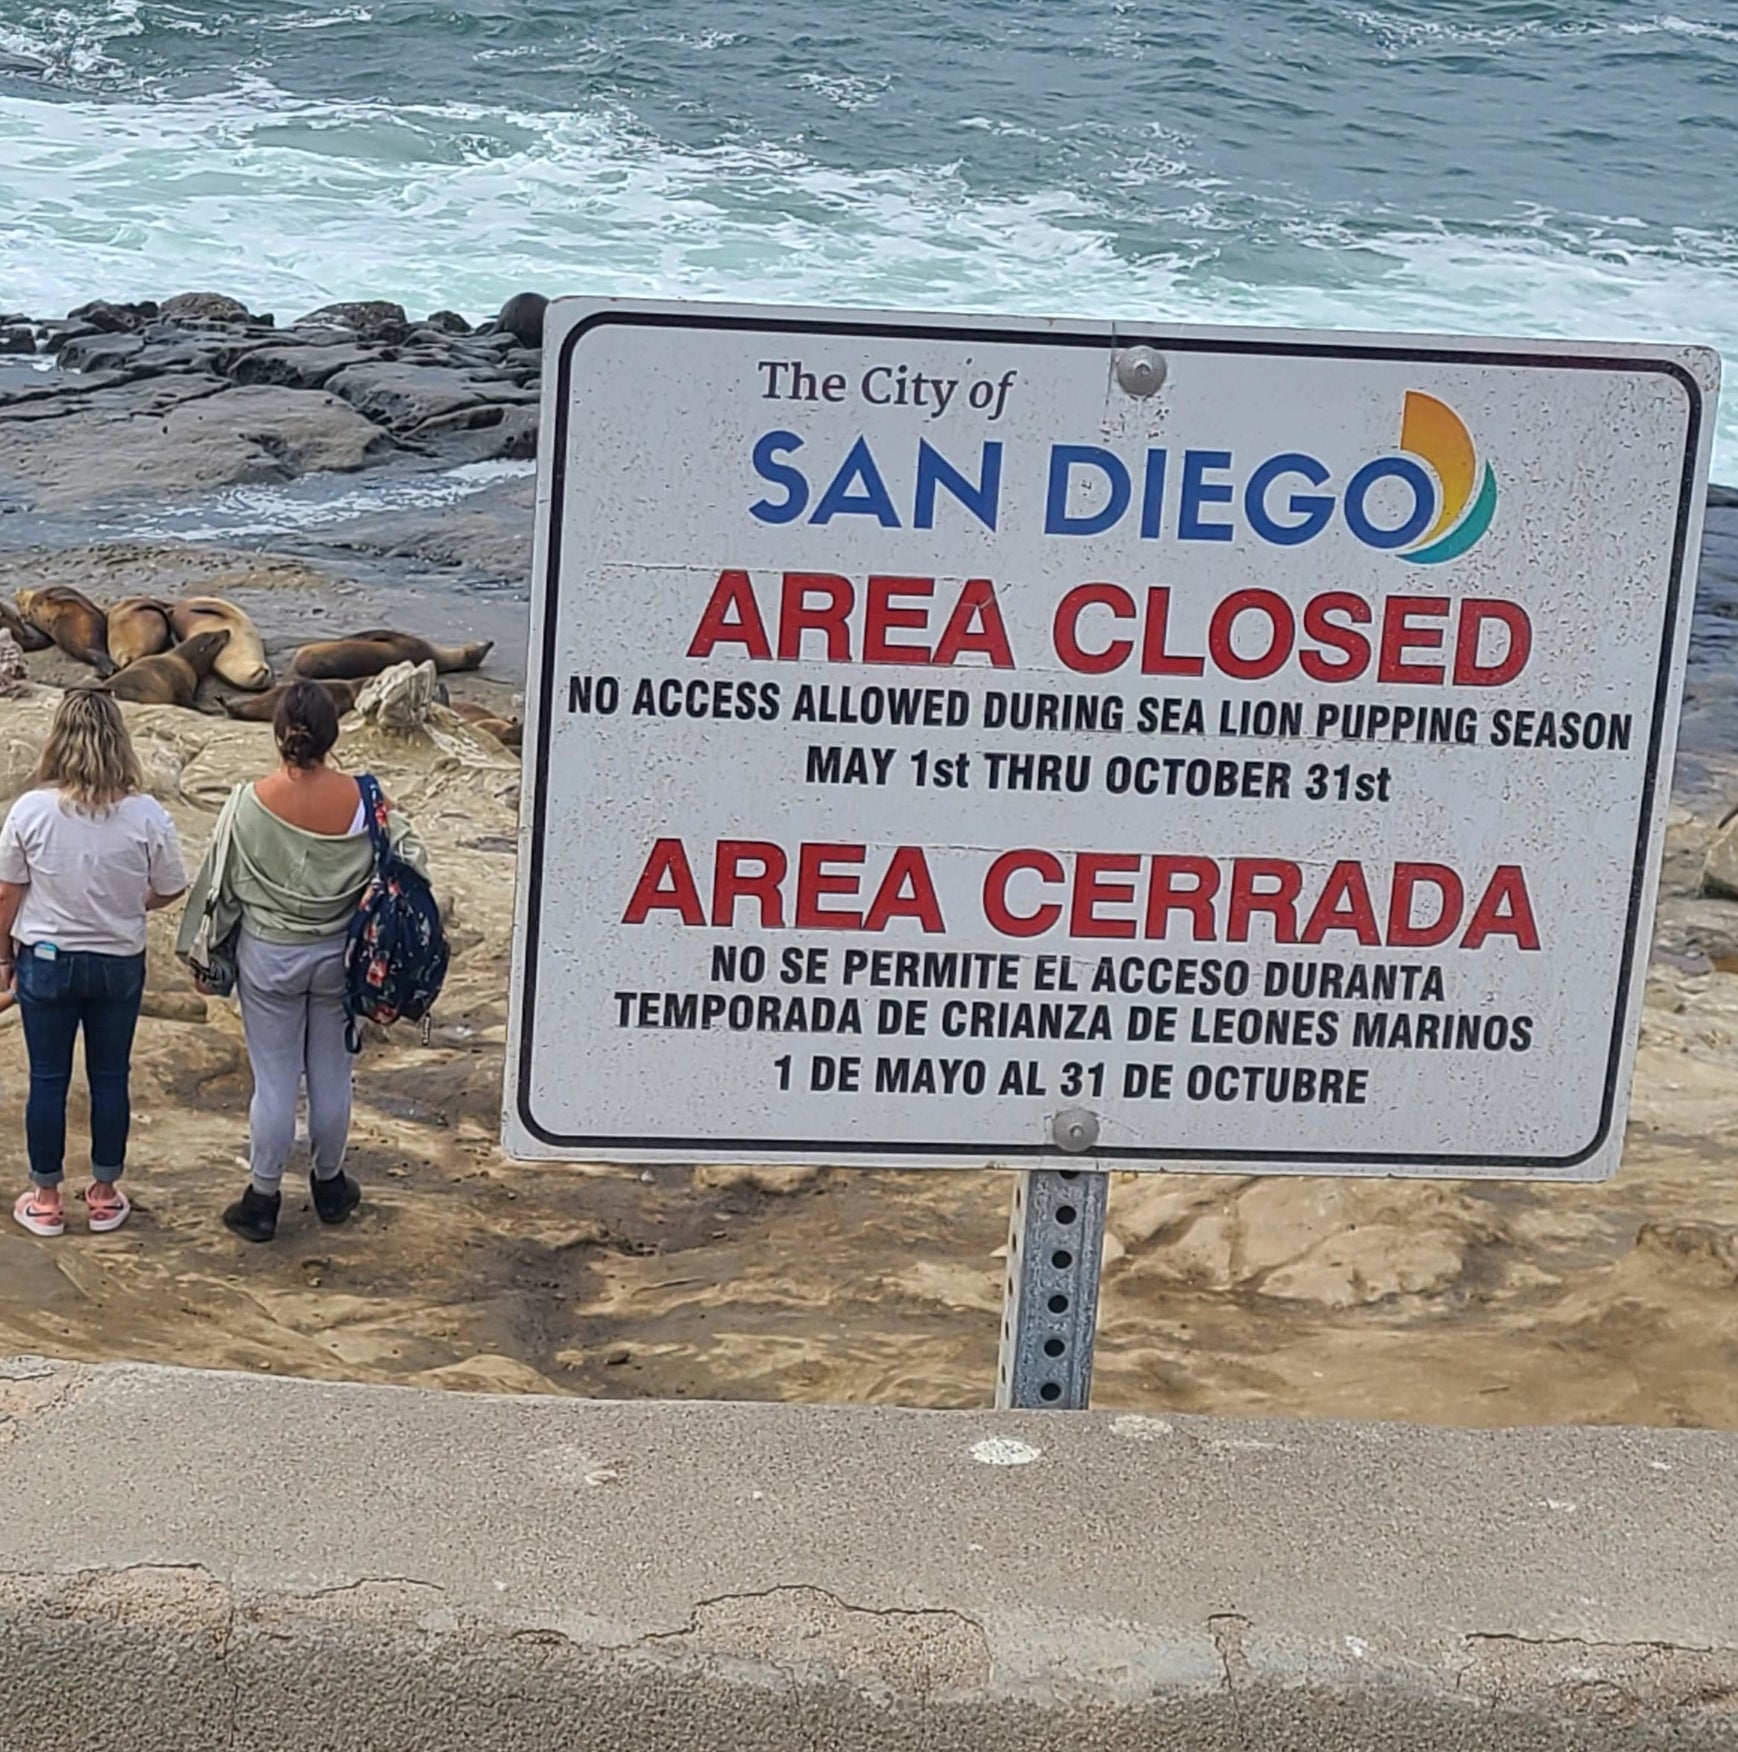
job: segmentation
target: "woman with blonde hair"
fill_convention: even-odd
[[[100,1233],[120,1228],[131,1208],[121,1188],[130,1126],[130,1055],[144,987],[146,914],[175,902],[188,884],[174,827],[164,808],[144,791],[141,769],[119,707],[108,694],[82,688],[67,692],[57,711],[30,790],[16,799],[0,832],[0,983],[17,994],[29,1061],[26,1137],[32,1185],[14,1205],[14,1218],[33,1235],[62,1235],[66,1107],[76,1039],[82,1030],[90,1103],[92,1183],[85,1196],[90,1229]]]

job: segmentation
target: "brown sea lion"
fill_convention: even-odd
[[[137,703],[173,704],[184,707],[193,706],[198,689],[231,636],[226,627],[197,634],[166,652],[142,658],[110,677],[106,689],[116,697]]]
[[[223,700],[224,710],[232,719],[271,722],[278,702],[286,691],[289,683],[245,699],[227,699]],[[361,684],[357,682],[338,680],[324,680],[317,683],[328,695],[341,716],[353,709]]]
[[[176,641],[171,629],[169,604],[151,598],[129,597],[111,607],[107,615],[107,639],[110,656],[120,669],[140,659],[169,650]]]
[[[474,728],[492,736],[514,752],[520,752],[522,739],[522,724],[518,718],[502,714],[476,702],[456,700],[442,702]]]
[[[186,640],[201,632],[227,629],[232,636],[215,663],[215,672],[226,683],[251,692],[270,688],[273,678],[258,631],[246,612],[229,602],[215,597],[197,597],[181,600],[171,609],[171,623],[176,640]]]
[[[433,662],[439,673],[479,669],[492,648],[493,640],[453,646],[438,646],[416,636],[389,630],[374,629],[336,640],[318,642],[300,647],[290,665],[296,675],[314,679],[367,679],[398,663]]]
[[[25,620],[45,634],[59,649],[77,660],[89,664],[105,677],[114,673],[115,666],[107,648],[105,612],[78,591],[68,586],[52,586],[38,589],[28,588],[17,592],[17,605]]]
[[[45,633],[27,621],[9,604],[0,601],[0,628],[9,633],[23,652],[35,652],[48,648],[53,642]]]

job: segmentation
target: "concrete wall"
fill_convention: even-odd
[[[0,1368],[0,1747],[28,1752],[227,1752],[227,1748],[623,1752],[944,1752],[1054,1748],[1384,1752],[1738,1747],[1738,1437],[1694,1432],[1561,1430],[1494,1433],[1103,1415],[1010,1415],[472,1397],[120,1366],[88,1369],[23,1360]]]

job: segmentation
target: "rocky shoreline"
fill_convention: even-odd
[[[536,453],[544,296],[528,292],[513,296],[496,317],[476,325],[451,309],[413,318],[396,302],[361,301],[330,304],[283,325],[226,294],[190,291],[155,302],[91,301],[54,320],[0,312],[0,363],[25,361],[48,371],[0,382],[0,512],[89,506],[122,491],[189,492],[291,479],[321,471],[354,472],[405,457],[447,464],[530,460]],[[1738,508],[1738,488],[1710,486],[1710,506]]]
[[[351,473],[399,460],[452,464],[528,459],[535,454],[543,299],[527,294],[511,300],[499,318],[476,327],[449,310],[413,322],[399,305],[380,302],[336,304],[308,313],[285,327],[221,294],[190,292],[156,303],[91,302],[54,321],[0,314],[0,360],[27,367],[0,374],[0,518],[7,513],[79,511],[141,493],[178,495],[292,480],[317,472]]]

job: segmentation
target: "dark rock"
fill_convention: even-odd
[[[328,380],[328,388],[370,419],[402,434],[437,418],[486,403],[532,403],[536,398],[529,392],[503,382],[444,367],[427,367],[387,362],[353,366]]]
[[[280,338],[270,331],[253,330],[220,332],[214,329],[181,331],[183,335],[197,335],[197,343],[206,349],[210,370],[226,376],[234,369],[236,362],[248,354],[277,344]]]
[[[287,480],[319,470],[354,471],[386,459],[398,450],[389,435],[338,399],[320,392],[262,386],[232,387],[219,377],[190,373],[111,384],[79,395],[59,394],[52,403],[0,408],[0,479],[22,483],[38,510],[70,510],[107,503],[126,491],[160,499],[167,494],[208,492],[232,485]]]
[[[541,348],[546,313],[549,301],[545,296],[534,292],[523,292],[513,296],[504,305],[497,319],[498,331],[514,337],[522,347]]]
[[[456,503],[427,508],[370,513],[333,528],[327,539],[334,548],[367,557],[412,561],[422,567],[448,569],[477,578],[524,581],[531,563],[531,538],[536,481],[528,475],[504,479]]]
[[[1725,486],[1711,482],[1707,488],[1707,504],[1712,507],[1721,508],[1738,508],[1738,487]]]
[[[448,362],[454,365],[486,375],[499,374],[503,368],[504,350],[486,346],[477,335],[452,341],[447,350]]]
[[[161,314],[167,319],[182,324],[202,322],[227,325],[248,323],[256,320],[243,303],[229,296],[213,292],[186,292],[169,297],[161,306]]]
[[[36,349],[36,336],[33,328],[25,325],[0,327],[0,354],[18,355],[35,353]]]
[[[441,367],[451,366],[457,362],[455,353],[444,337],[425,329],[412,330],[404,347],[381,349],[379,356],[383,359],[392,359],[418,365]]]
[[[148,340],[146,347],[130,362],[134,371],[140,373],[166,373],[196,371],[208,373],[215,370],[215,350],[193,338],[185,338],[185,331],[181,331],[184,338],[165,340]]]
[[[116,369],[132,361],[145,350],[147,343],[142,335],[128,333],[107,333],[73,339],[62,348],[59,356],[61,365],[65,368],[82,372]]]
[[[449,310],[441,310],[430,314],[425,320],[423,326],[445,334],[466,335],[471,332],[471,324],[459,313]]]
[[[410,329],[403,306],[385,301],[352,301],[328,305],[299,318],[294,327],[319,327],[347,329],[360,338],[396,342],[401,341]]]
[[[68,312],[68,323],[82,323],[91,329],[107,333],[133,332],[139,329],[160,313],[156,303],[118,304],[96,299]]]
[[[411,429],[405,441],[455,462],[470,462],[535,459],[537,448],[540,410],[534,405],[508,405],[492,402],[441,415]]]
[[[352,343],[257,347],[237,355],[227,372],[238,385],[275,385],[304,389],[319,389],[343,369],[372,362],[376,355],[368,349]]]
[[[57,355],[72,340],[101,333],[110,332],[81,321],[68,320],[41,324],[41,333],[46,338],[47,350]]]

